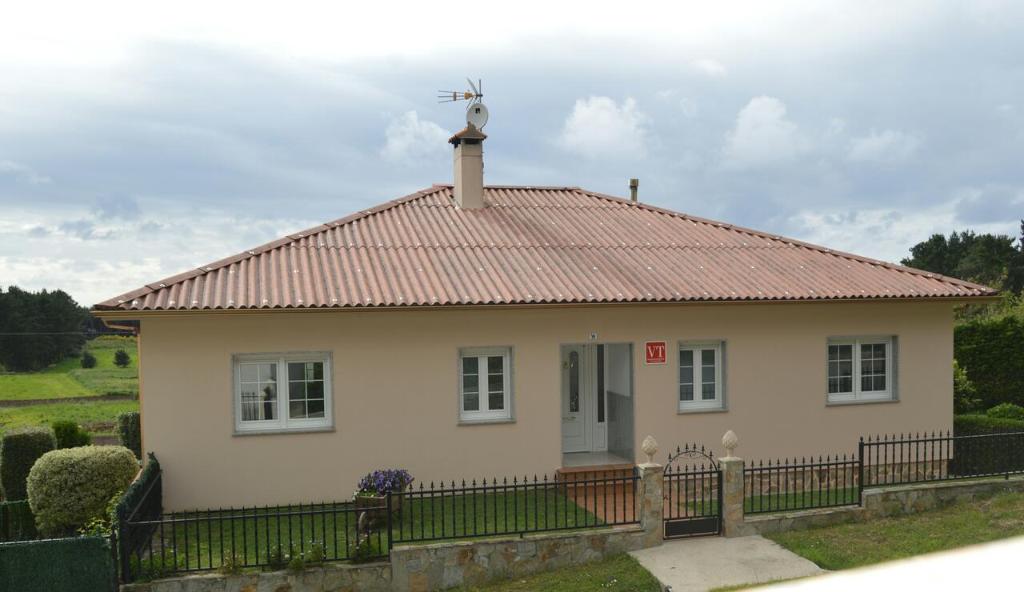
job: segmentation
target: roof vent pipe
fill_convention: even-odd
[[[638,192],[639,178],[631,178],[629,182],[630,198],[632,202],[638,202]]]

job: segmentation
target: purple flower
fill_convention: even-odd
[[[388,469],[384,470],[377,470],[367,475],[359,481],[359,493],[374,493],[378,495],[384,495],[390,492],[399,492],[404,490],[413,481],[413,477],[405,469]]]

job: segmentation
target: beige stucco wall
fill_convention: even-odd
[[[142,320],[142,422],[145,449],[156,453],[165,470],[166,509],[347,499],[360,475],[379,467],[405,467],[421,480],[553,473],[561,461],[559,345],[586,341],[596,332],[599,342],[634,342],[636,451],[645,435],[652,434],[665,450],[687,440],[707,444],[719,452],[722,432],[733,428],[742,440],[736,454],[748,458],[855,452],[858,435],[952,428],[952,304],[941,302],[886,303],[746,304],[577,307],[518,309],[229,314],[147,317]],[[329,433],[234,436],[231,354],[284,351],[333,351],[335,431]],[[899,402],[840,406],[825,405],[826,338],[843,335],[898,335]],[[514,424],[458,426],[456,358],[458,347],[513,345]],[[725,339],[727,412],[678,414],[675,357],[671,347],[678,340]],[[648,340],[666,340],[671,348],[668,365],[644,366],[641,345]]]

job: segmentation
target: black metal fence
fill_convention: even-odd
[[[361,498],[345,502],[233,508],[167,513],[153,512],[153,500],[158,494],[161,476],[157,472],[151,486],[120,524],[122,580],[126,582],[183,572],[248,567],[282,568],[338,560],[360,561],[386,558],[395,543],[594,528],[639,522],[635,502],[639,477],[634,469],[596,475],[589,473],[583,477],[517,478],[464,483],[432,484],[376,498]]]
[[[218,569],[231,570],[248,567],[264,567],[279,569],[336,560],[369,560],[388,556],[386,528],[377,523],[372,515],[376,510],[361,508],[350,502],[232,508],[168,513],[151,520],[140,520],[127,523],[127,530],[150,533],[144,545],[131,551],[127,565],[122,571],[126,581],[162,576],[172,573]],[[387,508],[380,511],[386,521]]]
[[[859,447],[864,466],[865,487],[996,476],[1024,473],[1024,432],[955,436],[948,432],[897,435],[861,438]]]
[[[394,543],[557,531],[639,523],[634,501],[639,478],[634,468],[623,471],[560,475],[555,478],[542,477],[482,480],[478,481],[422,484],[417,488],[391,495],[390,541]]]
[[[846,455],[826,457],[776,460],[762,461],[744,466],[744,512],[750,514],[853,505],[858,505],[861,500],[860,459]]]

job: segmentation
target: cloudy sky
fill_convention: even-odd
[[[491,113],[486,150],[486,181],[497,184],[576,185],[611,194],[626,195],[628,177],[639,177],[641,201],[894,261],[932,233],[964,229],[1015,234],[1024,208],[1024,4],[1018,2],[759,2],[587,3],[577,7],[519,0],[511,10],[490,10],[489,3],[433,2],[355,8],[304,3],[165,3],[162,12],[137,3],[19,3],[0,18],[0,285],[64,289],[85,305],[299,230],[451,178],[449,134],[463,125],[462,107],[435,103],[438,88],[463,88],[465,76],[480,77]]]

